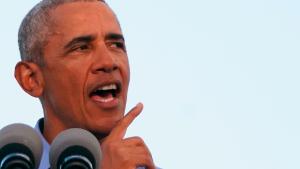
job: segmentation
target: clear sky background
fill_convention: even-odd
[[[167,169],[300,169],[300,82],[299,78],[300,68],[300,0],[182,0],[155,0],[147,1],[129,0],[117,1],[109,0],[108,2],[117,14],[121,23],[126,40],[131,65],[132,75],[128,101],[128,110],[139,101],[144,102],[145,110],[129,129],[127,136],[139,135],[143,138],[151,150],[157,166]],[[17,122],[21,122],[34,126],[37,119],[42,116],[42,110],[38,100],[31,97],[21,90],[14,78],[13,73],[15,64],[19,59],[19,53],[17,45],[17,33],[21,20],[29,10],[39,0],[2,0],[0,8],[1,27],[0,36],[1,61],[0,66],[0,127]]]

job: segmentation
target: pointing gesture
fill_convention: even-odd
[[[141,112],[143,108],[143,105],[140,103],[133,108],[122,118],[111,132],[107,139],[112,140],[121,140],[125,136],[127,129],[129,126],[134,120]]]
[[[138,137],[132,137],[124,139],[127,129],[134,120],[141,112],[143,108],[143,104],[139,103],[126,114],[118,123],[112,130],[111,132],[104,141],[101,146],[103,154],[103,158],[101,164],[101,169],[135,169],[138,167],[144,166],[148,169],[155,169],[152,157],[150,152],[146,145],[142,139]]]

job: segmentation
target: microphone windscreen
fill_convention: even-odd
[[[59,168],[60,163],[62,163],[61,160],[67,156],[77,155],[81,156],[85,156],[87,158],[92,161],[94,169],[98,169],[99,165],[100,165],[101,155],[101,151],[100,144],[95,136],[88,131],[78,128],[71,128],[60,133],[53,141],[51,145],[50,152],[49,156],[51,169],[55,169]]]
[[[37,169],[39,166],[40,161],[43,149],[42,143],[40,137],[36,131],[31,127],[27,125],[18,123],[14,123],[16,124],[12,124],[5,127],[0,130],[0,144],[1,156],[5,156],[5,154],[14,153],[24,153],[24,152],[18,152],[24,150],[25,152],[25,154],[28,155],[31,159],[33,163],[34,168]],[[27,154],[26,154],[28,151],[29,154]]]

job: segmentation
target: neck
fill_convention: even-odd
[[[62,123],[61,125],[61,121],[54,119],[49,120],[49,118],[50,117],[46,116],[44,118],[44,124],[42,133],[44,137],[50,145],[52,142],[59,133],[67,129]]]

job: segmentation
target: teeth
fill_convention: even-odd
[[[111,98],[103,99],[101,99],[101,102],[105,103],[113,101],[114,99],[112,96]]]
[[[104,86],[98,89],[99,90],[116,90],[117,88],[116,84],[109,84],[111,85]]]

